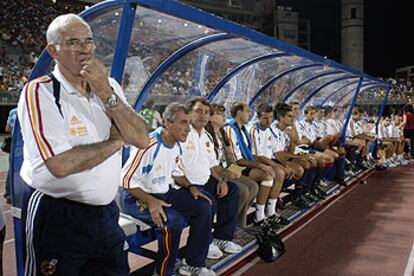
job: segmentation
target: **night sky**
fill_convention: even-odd
[[[408,65],[414,65],[414,6],[411,0],[405,1],[401,0],[391,1],[365,0],[364,6],[365,20],[364,41],[365,39],[365,66],[364,71],[371,75],[379,77],[389,77],[394,76],[395,68]],[[311,19],[311,51],[322,56],[326,56],[330,59],[340,62],[340,42],[341,38],[340,25],[340,0],[290,0],[285,1],[276,1],[290,3],[294,10],[299,12],[303,18]]]

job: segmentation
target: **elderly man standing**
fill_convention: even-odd
[[[121,178],[121,148],[126,143],[142,148],[148,146],[149,141],[144,120],[126,103],[122,89],[116,81],[108,77],[107,70],[101,62],[95,58],[95,46],[90,26],[79,15],[67,14],[58,17],[52,21],[47,30],[47,50],[57,63],[52,74],[38,78],[26,84],[21,94],[18,106],[18,117],[21,124],[24,143],[24,161],[20,172],[23,179],[29,186],[24,195],[23,219],[26,229],[26,254],[25,275],[129,275],[127,256],[128,245],[125,240],[125,236],[118,224],[119,212],[114,201]]]

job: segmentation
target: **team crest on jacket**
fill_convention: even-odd
[[[41,263],[40,268],[42,275],[54,275],[56,271],[56,267],[58,260],[54,259],[50,260],[46,260]]]
[[[77,128],[76,128],[73,127],[69,129],[69,135],[72,136],[76,136],[77,134]]]
[[[72,124],[76,124],[80,123],[79,119],[75,116],[73,115],[70,122]]]
[[[136,204],[139,211],[140,212],[144,212],[148,207],[147,205],[140,200],[136,200]]]

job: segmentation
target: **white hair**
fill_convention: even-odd
[[[55,44],[60,42],[62,32],[70,25],[74,23],[80,23],[86,26],[91,32],[91,29],[88,23],[78,15],[71,13],[67,14],[61,15],[55,18],[49,25],[46,34],[47,43],[55,43]]]

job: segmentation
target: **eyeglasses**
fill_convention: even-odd
[[[94,40],[92,38],[88,38],[82,42],[78,39],[70,39],[65,42],[64,45],[68,48],[73,51],[79,51],[83,49],[84,48],[88,50],[90,50],[94,48],[95,46]],[[63,44],[57,43],[54,44],[61,45]]]

